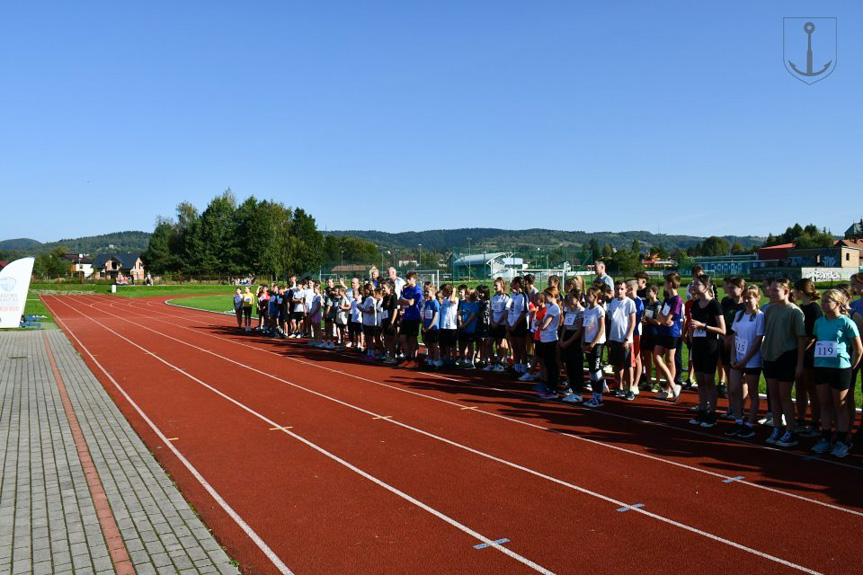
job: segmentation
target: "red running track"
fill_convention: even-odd
[[[657,572],[846,573],[856,571],[859,557],[852,534],[863,526],[860,461],[855,457],[840,461],[810,458],[804,447],[786,452],[757,443],[729,440],[718,431],[688,427],[690,394],[677,406],[640,398],[634,402],[609,401],[601,411],[535,400],[528,387],[492,374],[411,372],[358,362],[351,356],[306,347],[298,340],[277,341],[237,331],[233,318],[167,306],[155,299],[124,300],[107,296],[48,296],[43,299],[118,405],[231,555],[250,573],[612,573]]]

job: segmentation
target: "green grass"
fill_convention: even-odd
[[[175,299],[170,301],[170,303],[191,308],[224,313],[227,312],[233,313],[233,297],[230,293],[223,295],[210,295]],[[253,316],[257,317],[253,311]]]

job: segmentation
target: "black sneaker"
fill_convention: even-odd
[[[704,415],[703,421],[699,424],[703,428],[711,428],[715,426],[717,421],[715,412],[711,412]]]
[[[717,385],[717,392],[719,396],[723,398],[727,398],[727,387],[725,383]]]
[[[740,430],[737,435],[738,438],[750,438],[754,436],[755,432],[753,427],[747,424],[743,424]]]
[[[690,424],[695,425],[701,425],[705,420],[706,412],[699,409],[697,415],[689,421]]]
[[[736,436],[740,434],[743,430],[744,425],[735,423],[735,425],[730,428],[723,433],[723,435],[730,437]]]

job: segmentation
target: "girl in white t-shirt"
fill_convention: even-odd
[[[527,318],[530,306],[529,297],[524,291],[522,279],[519,275],[513,279],[510,286],[512,295],[507,314],[507,336],[513,353],[514,369],[516,373],[521,374],[527,373],[527,356],[526,339],[528,335]]]
[[[499,277],[494,282],[494,288],[495,292],[491,299],[490,323],[488,343],[488,357],[493,357],[491,346],[496,346],[497,350],[493,363],[488,366],[487,371],[504,372],[509,350],[507,342],[507,316],[511,301],[506,292],[506,285],[504,279]]]
[[[583,321],[583,348],[586,358],[593,396],[583,404],[587,407],[601,407],[603,403],[602,395],[605,385],[603,370],[602,353],[606,339],[605,316],[605,311],[600,302],[604,292],[599,286],[591,286],[586,293],[587,307],[584,312]]]
[[[441,303],[439,340],[441,359],[445,365],[453,365],[457,356],[458,307],[459,305],[459,299],[454,293],[453,287],[447,283],[441,286],[440,293],[442,297]]]
[[[561,310],[558,304],[557,287],[547,289],[543,292],[545,297],[545,312],[541,322],[537,327],[539,338],[535,343],[535,347],[539,352],[544,369],[546,385],[544,390],[539,390],[539,397],[543,399],[556,399],[558,395],[558,386],[560,370],[558,359],[558,332],[561,316]]]
[[[759,399],[759,382],[763,365],[760,349],[764,334],[764,314],[759,308],[761,292],[757,285],[748,285],[743,294],[743,302],[746,308],[735,315],[731,328],[733,335],[731,354],[731,367],[729,375],[729,402],[735,417],[735,426],[724,433],[728,436],[737,436],[743,438],[755,436],[754,427],[758,417]],[[748,417],[744,422],[744,405],[748,395],[750,405]]]

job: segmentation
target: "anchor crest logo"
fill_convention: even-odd
[[[835,70],[837,61],[837,19],[830,17],[785,17],[783,21],[783,59],[785,67],[792,76],[805,83],[810,85],[825,79]]]

